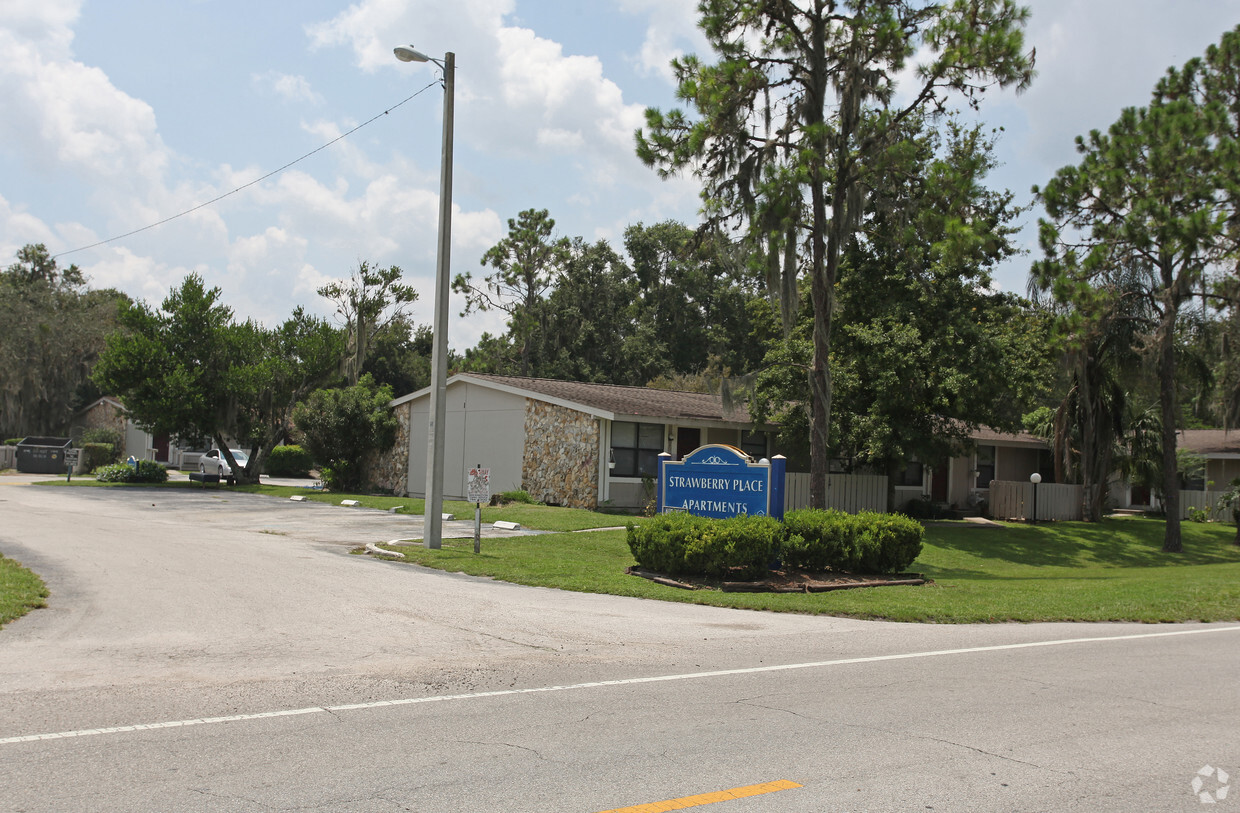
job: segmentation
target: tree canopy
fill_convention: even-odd
[[[117,326],[118,310],[128,297],[115,290],[88,290],[83,274],[74,264],[62,269],[43,244],[27,245],[17,252],[16,261],[0,273],[0,436],[60,434],[67,431],[74,412],[101,394],[93,385],[89,374],[109,332]]]
[[[327,323],[298,310],[282,326],[272,330],[252,321],[236,324],[231,309],[219,303],[220,289],[206,288],[201,277],[193,273],[155,309],[144,303],[127,304],[120,313],[121,330],[110,335],[93,374],[96,384],[121,398],[132,418],[153,433],[212,440],[244,483],[256,481],[268,452],[288,434],[293,406],[317,387],[334,382],[343,347],[341,335]],[[234,441],[248,446],[252,454],[244,470],[235,464],[229,449]]]
[[[1205,287],[1211,270],[1233,269],[1237,255],[1237,206],[1240,202],[1240,94],[1237,90],[1236,67],[1240,50],[1240,28],[1226,33],[1221,43],[1181,68],[1171,68],[1155,87],[1149,106],[1125,109],[1106,132],[1096,130],[1076,141],[1081,163],[1063,168],[1041,189],[1034,187],[1048,213],[1039,228],[1045,258],[1034,265],[1035,282],[1063,302],[1088,307],[1117,269],[1132,268],[1144,273],[1149,282],[1143,293],[1155,317],[1150,343],[1156,348],[1161,428],[1163,494],[1167,523],[1164,551],[1182,550],[1176,441],[1179,417],[1177,333],[1184,304]]]
[[[1033,75],[1031,55],[1024,54],[1022,29],[1028,12],[1009,0],[960,0],[939,3],[908,0],[811,0],[805,3],[774,3],[763,0],[702,0],[700,26],[719,61],[710,65],[692,55],[672,61],[680,98],[697,109],[696,121],[679,111],[648,110],[646,128],[637,133],[637,155],[664,174],[692,171],[702,180],[706,217],[744,226],[754,244],[766,247],[782,293],[795,289],[789,277],[808,274],[813,329],[807,369],[811,403],[811,504],[824,506],[832,393],[830,361],[840,262],[863,219],[875,209],[869,192],[886,176],[901,172],[907,161],[905,130],[910,117],[945,110],[951,95],[973,105],[986,86],[1027,85]]]

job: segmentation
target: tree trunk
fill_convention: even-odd
[[[1166,515],[1166,524],[1163,551],[1170,553],[1182,552],[1183,547],[1181,531],[1179,478],[1176,451],[1177,442],[1176,364],[1174,338],[1177,309],[1169,290],[1164,302],[1164,309],[1158,337],[1159,347],[1159,389],[1162,425],[1163,504]]]

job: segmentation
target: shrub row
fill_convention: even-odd
[[[670,575],[701,575],[739,580],[759,579],[774,561],[781,560],[787,566],[808,571],[834,570],[856,573],[897,573],[907,568],[921,552],[924,529],[919,523],[903,515],[866,512],[853,515],[838,511],[801,510],[788,513],[782,522],[771,518],[743,516],[725,520],[714,520],[683,514],[661,515],[640,526],[628,525],[628,545],[640,567]]]
[[[103,466],[96,469],[91,473],[99,482],[139,483],[162,483],[167,481],[167,470],[163,465],[152,461],[142,460],[137,462],[136,469],[125,463],[120,463]]]
[[[275,446],[271,451],[265,463],[265,472],[271,476],[290,477],[308,477],[314,462],[309,452],[299,445]]]
[[[628,544],[640,567],[671,575],[703,575],[740,580],[752,580],[762,576],[776,556],[782,531],[779,521],[771,518],[742,516],[727,520],[713,520],[682,513],[658,515],[640,526],[628,525]]]
[[[785,537],[781,555],[785,564],[803,570],[840,570],[857,573],[894,573],[902,571],[913,563],[922,550],[923,525],[905,515],[868,512],[850,514],[840,511],[799,510],[787,513],[784,520]]]

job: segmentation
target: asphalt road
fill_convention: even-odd
[[[1240,810],[1240,791],[1218,800],[1221,790],[1240,784],[1240,625],[1067,625],[923,626],[737,611],[527,588],[349,555],[354,546],[410,535],[411,519],[380,513],[222,492],[46,488],[0,477],[0,552],[38,570],[52,590],[50,605],[0,630],[0,811],[597,811],[679,809],[691,803],[712,811],[1152,811]],[[1193,779],[1217,801],[1207,807],[1193,790]],[[738,788],[753,795],[732,800],[720,792]]]

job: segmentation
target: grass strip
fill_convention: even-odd
[[[24,615],[33,609],[45,607],[48,590],[40,577],[14,560],[0,555],[0,627]]]
[[[634,562],[622,531],[543,535],[483,540],[481,555],[472,554],[472,540],[445,540],[441,551],[426,550],[418,543],[393,547],[415,564],[528,585],[747,609],[938,623],[1089,621],[1171,622],[1240,620],[1240,548],[1232,544],[1233,529],[1215,524],[1184,523],[1184,554],[1161,553],[1164,522],[1152,518],[1109,519],[1101,523],[1007,524],[994,528],[956,525],[928,527],[923,552],[911,569],[933,578],[934,584],[805,594],[725,593],[714,590],[685,591],[623,573]]]

